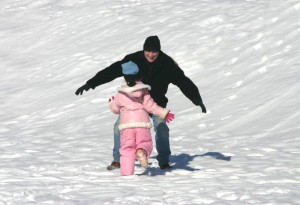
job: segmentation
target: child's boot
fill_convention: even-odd
[[[139,148],[138,150],[137,148],[136,155],[136,156],[138,160],[139,161],[141,166],[145,168],[148,166],[148,160],[146,154],[146,153],[143,149]]]

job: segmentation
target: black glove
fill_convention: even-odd
[[[87,91],[91,88],[90,87],[88,84],[86,84],[84,85],[77,89],[78,90],[74,93],[77,95],[79,95],[80,94],[81,96],[84,90]]]
[[[206,109],[201,99],[196,99],[198,100],[194,100],[193,103],[196,105],[201,107],[202,111],[202,113],[206,113]]]
[[[206,108],[202,102],[199,106],[201,107],[202,111],[202,113],[206,113]]]

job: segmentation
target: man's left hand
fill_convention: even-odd
[[[202,113],[206,113],[206,108],[202,102],[199,106],[201,107],[202,111]]]

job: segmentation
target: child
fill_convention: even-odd
[[[157,105],[151,97],[148,91],[152,88],[148,85],[144,84],[140,81],[139,69],[137,65],[131,61],[122,64],[122,71],[127,85],[122,85],[118,90],[116,96],[109,99],[110,107],[113,113],[120,114],[120,123],[119,128],[121,132],[121,144],[120,153],[121,175],[125,176],[134,174],[134,163],[136,158],[138,159],[142,167],[148,167],[148,159],[152,151],[152,140],[150,130],[152,126],[149,116],[149,113],[156,115],[168,122],[172,121],[174,118],[174,114],[170,113],[169,110],[163,108]]]

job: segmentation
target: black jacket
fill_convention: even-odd
[[[179,87],[183,94],[188,98],[196,105],[200,105],[202,101],[199,91],[195,84],[186,76],[182,70],[173,59],[161,51],[160,52],[158,57],[153,63],[149,63],[146,59],[143,51],[139,51],[128,55],[122,60],[114,63],[108,67],[98,72],[94,77],[87,81],[87,83],[90,87],[94,89],[99,85],[104,84],[113,80],[119,77],[123,76],[121,64],[129,61],[133,61],[135,63],[139,66],[142,77],[142,82],[151,86],[150,94],[157,104],[163,107],[166,107],[168,100],[165,96],[167,92],[169,84],[171,83]]]

